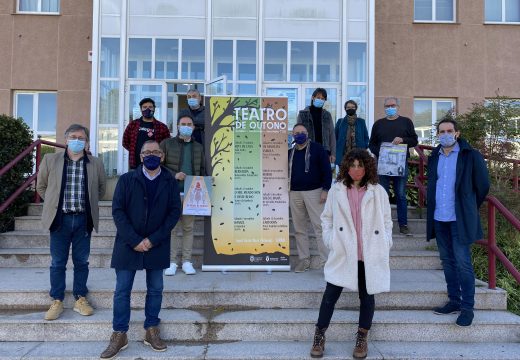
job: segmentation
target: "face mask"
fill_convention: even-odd
[[[179,135],[182,137],[191,137],[193,131],[192,127],[188,126],[179,126]]]
[[[195,108],[199,106],[200,104],[198,99],[196,98],[189,98],[187,101],[189,106],[193,108]]]
[[[439,141],[442,147],[449,147],[453,146],[456,142],[455,134],[445,133],[446,134],[441,134],[439,137]]]
[[[297,134],[296,134],[293,136],[295,143],[300,145],[304,144],[307,140],[307,134],[301,133]]]
[[[74,153],[79,153],[83,151],[85,147],[85,141],[77,139],[73,140],[68,140],[67,145],[68,143],[68,148]]]
[[[313,101],[314,106],[318,108],[322,108],[324,106],[325,102],[325,100],[321,99],[317,99],[316,97]]]
[[[392,117],[396,115],[397,113],[397,108],[393,107],[394,108],[390,107],[389,108],[385,108],[385,113],[387,117]]]
[[[348,172],[349,176],[355,181],[361,181],[363,178],[365,174],[365,169],[363,168],[350,168]]]
[[[153,118],[154,114],[154,110],[150,109],[146,109],[142,111],[142,114],[144,118]]]
[[[346,112],[348,116],[352,116],[356,114],[356,109],[347,109]]]
[[[149,170],[153,171],[155,170],[159,167],[161,160],[162,159],[158,156],[154,155],[149,155],[143,158],[143,163],[145,167]]]

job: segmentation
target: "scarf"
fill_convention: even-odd
[[[344,155],[354,148],[356,147],[355,134],[355,124],[357,119],[356,115],[350,116],[347,115],[345,118],[347,122],[348,127],[347,128],[346,145],[345,143]]]

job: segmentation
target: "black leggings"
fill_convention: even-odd
[[[358,284],[360,304],[359,323],[359,327],[368,330],[371,328],[373,316],[374,315],[375,303],[374,295],[370,295],[367,293],[365,275],[364,262],[358,260]],[[318,321],[316,326],[321,329],[328,328],[333,314],[335,305],[342,292],[343,288],[327,282],[327,285],[321,303]]]

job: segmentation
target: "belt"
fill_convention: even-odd
[[[84,214],[84,211],[71,211],[67,212],[62,212],[66,215],[79,215]]]

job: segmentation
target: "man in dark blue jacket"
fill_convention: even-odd
[[[461,311],[455,323],[460,326],[470,326],[474,316],[473,312],[475,287],[475,279],[471,259],[471,244],[483,237],[479,213],[479,207],[483,202],[489,190],[489,180],[487,168],[482,155],[461,138],[456,121],[450,119],[446,119],[439,122],[437,126],[437,135],[439,139],[440,145],[434,149],[428,161],[427,212],[427,240],[436,239],[447,285],[448,296],[449,300],[446,305],[434,309],[435,314],[449,314]]]
[[[146,331],[144,343],[156,351],[165,351],[167,347],[160,337],[158,327],[160,320],[158,316],[161,308],[163,287],[163,269],[168,268],[170,263],[170,235],[181,214],[181,204],[177,182],[166,168],[159,166],[165,157],[156,141],[150,140],[144,143],[140,154],[142,163],[136,170],[122,175],[117,184],[113,198],[112,213],[117,230],[112,257],[111,266],[116,272],[116,286],[113,307],[113,332],[108,347],[101,355],[101,359],[111,359],[128,346],[127,334],[130,317],[130,296],[136,271],[146,269],[147,296],[146,294],[144,327]]]

